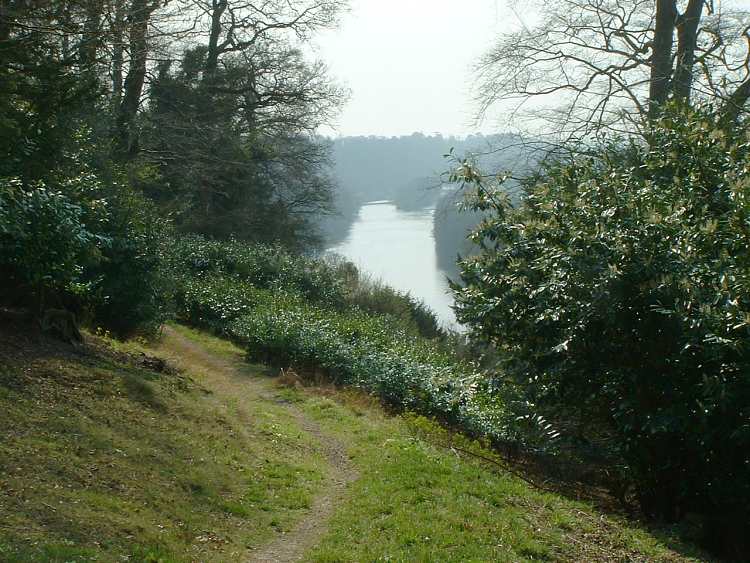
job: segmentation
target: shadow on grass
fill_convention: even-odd
[[[166,412],[166,405],[157,397],[156,392],[153,385],[138,374],[130,373],[125,373],[122,378],[123,387],[127,395],[130,399],[143,405],[146,407],[159,412]]]

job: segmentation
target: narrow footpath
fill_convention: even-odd
[[[310,440],[319,443],[328,463],[328,470],[321,491],[313,500],[310,510],[291,531],[281,534],[277,538],[253,551],[247,561],[254,563],[282,563],[299,561],[306,552],[316,544],[327,530],[330,518],[337,506],[344,497],[348,484],[357,479],[358,475],[346,454],[344,445],[334,437],[322,431],[319,425],[307,416],[292,403],[280,401],[271,381],[258,377],[249,377],[242,372],[239,365],[213,352],[198,342],[187,338],[170,327],[165,327],[162,349],[175,360],[189,360],[190,365],[200,367],[205,376],[200,383],[205,386],[220,409],[228,409],[230,404],[238,417],[250,424],[254,415],[247,402],[250,397],[282,405],[303,431],[310,435]]]

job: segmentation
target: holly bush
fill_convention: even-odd
[[[167,221],[160,220],[149,203],[126,184],[93,169],[82,156],[85,150],[70,154],[71,165],[49,173],[48,179],[25,182],[17,178],[0,179],[0,297],[7,304],[29,307],[39,314],[47,307],[66,307],[94,325],[105,328],[120,336],[155,328],[167,317],[170,294],[162,251],[169,230]]]
[[[388,316],[369,314],[359,310],[339,311],[321,302],[314,302],[293,288],[258,288],[239,278],[214,272],[185,279],[177,301],[179,316],[185,322],[208,329],[232,340],[246,350],[249,358],[283,367],[291,366],[303,373],[320,372],[338,384],[352,385],[373,393],[390,405],[432,416],[461,427],[468,432],[498,441],[509,441],[507,411],[501,398],[488,393],[486,382],[470,364],[461,361],[437,343],[406,330]]]
[[[471,188],[467,206],[487,216],[472,235],[481,251],[460,263],[464,287],[455,286],[459,320],[502,351],[504,372],[523,388],[534,407],[561,420],[575,420],[581,435],[599,439],[633,487],[644,511],[673,521],[689,513],[702,514],[714,538],[747,537],[750,508],[750,133],[723,129],[710,110],[684,112],[673,107],[653,129],[648,145],[612,143],[597,156],[552,164],[528,182],[522,203],[513,206],[502,194],[501,186],[488,183],[466,163],[456,174]]]
[[[241,280],[249,287],[296,293],[308,300],[341,311],[355,310],[388,316],[400,325],[429,338],[438,338],[445,336],[433,312],[422,303],[406,294],[362,276],[353,264],[334,257],[319,257],[297,254],[277,245],[251,244],[235,240],[225,241],[213,240],[197,235],[179,237],[170,241],[167,256],[170,271],[179,279],[194,280],[203,275],[219,274]]]
[[[84,266],[96,260],[98,239],[83,223],[84,209],[58,190],[50,189],[41,181],[25,187],[18,178],[0,179],[0,268],[2,272],[0,283],[6,300],[14,297],[20,304],[29,305],[41,311],[46,305],[58,306],[54,299],[64,292],[80,292]]]

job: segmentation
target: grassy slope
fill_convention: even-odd
[[[248,397],[252,421],[235,405],[223,403],[203,387],[205,375],[191,369],[189,357],[181,359],[195,381],[174,375],[155,375],[106,355],[76,356],[55,347],[47,349],[26,345],[25,351],[11,345],[0,349],[0,442],[0,560],[81,560],[88,555],[105,561],[124,555],[160,554],[165,560],[233,560],[295,524],[320,486],[325,463],[310,440],[275,401]],[[327,536],[306,556],[309,561],[490,561],[556,560],[579,561],[691,561],[686,551],[642,529],[611,516],[603,516],[587,504],[536,491],[521,480],[432,444],[430,437],[438,431],[422,419],[388,416],[367,398],[349,391],[278,389],[254,367],[247,367],[277,398],[292,401],[323,429],[344,443],[361,476],[334,515]],[[179,331],[217,356],[238,363],[242,352],[222,341],[184,328]]]
[[[7,338],[7,331],[0,339],[0,561],[42,561],[115,560],[127,555],[142,561],[150,556],[181,560],[232,560],[280,531],[289,529],[305,510],[320,485],[322,457],[312,451],[307,438],[281,408],[271,403],[256,404],[254,425],[250,426],[229,405],[219,405],[201,383],[201,373],[188,373],[192,378],[149,372],[109,353],[75,354],[60,344],[39,345],[21,338]]]
[[[339,391],[329,397],[295,393],[304,407],[322,426],[350,445],[350,453],[361,474],[347,502],[334,517],[329,534],[308,556],[311,561],[516,561],[537,560],[568,561],[675,561],[700,560],[698,554],[665,536],[660,537],[622,519],[601,514],[590,505],[536,490],[519,478],[442,447],[444,433],[422,417],[386,417],[380,408],[362,401],[357,395]]]

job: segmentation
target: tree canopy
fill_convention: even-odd
[[[83,123],[90,130],[99,162],[108,161],[127,170],[131,181],[175,217],[180,228],[226,237],[232,234],[249,239],[282,237],[289,245],[310,243],[308,214],[325,211],[330,207],[332,180],[327,174],[328,150],[315,131],[334,117],[346,93],[329,79],[325,65],[304,53],[304,43],[316,31],[334,25],[346,3],[339,0],[274,0],[260,4],[225,0],[162,2],[155,0],[114,0],[46,1],[35,5],[4,0],[0,4],[0,55],[3,61],[0,129],[3,155],[2,174],[30,180],[40,178],[63,160],[70,132]]]
[[[656,0],[554,0],[525,6],[524,14],[533,14],[537,19],[517,31],[502,34],[476,65],[479,78],[477,93],[480,117],[489,115],[497,108],[508,120],[522,127],[533,120],[535,132],[554,145],[567,144],[571,148],[604,132],[624,134],[635,132],[645,133],[667,99],[679,100],[686,104],[709,100],[721,106],[724,119],[732,122],[745,110],[750,94],[750,13],[735,2]]]

